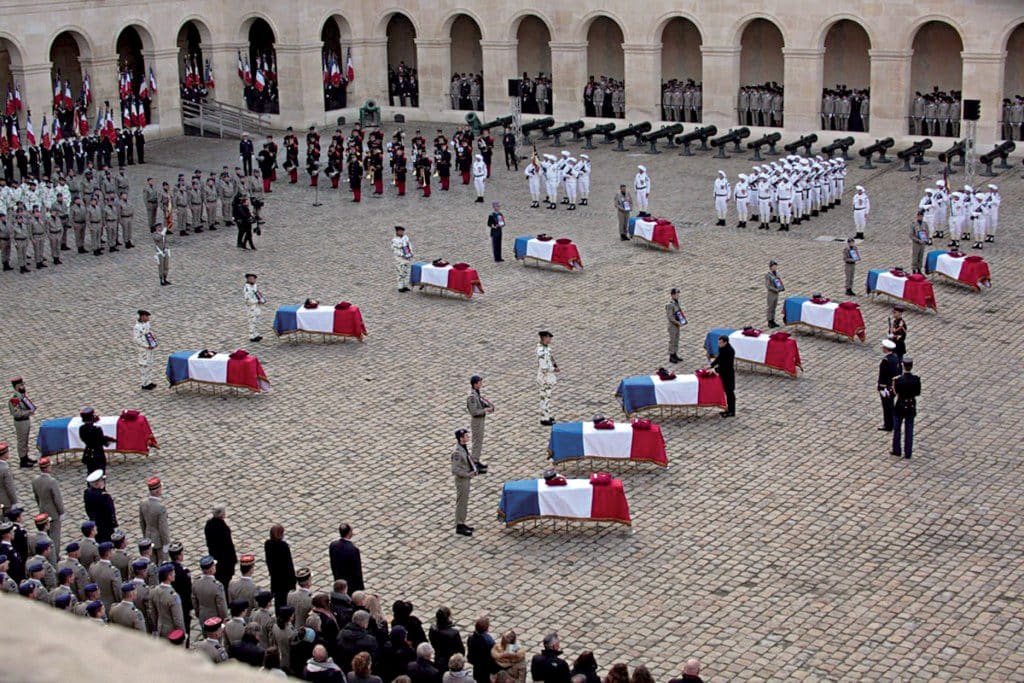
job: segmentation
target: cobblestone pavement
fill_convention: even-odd
[[[623,417],[613,394],[619,380],[667,364],[663,308],[669,286],[680,286],[689,323],[682,336],[683,371],[703,366],[702,337],[713,326],[764,325],[763,271],[776,257],[789,294],[842,296],[841,238],[853,233],[851,193],[858,182],[870,192],[873,209],[858,282],[869,268],[909,264],[908,226],[924,183],[934,182],[937,162],[917,174],[851,169],[843,206],[785,234],[715,227],[710,185],[719,167],[734,177],[752,165],[742,155],[726,160],[614,152],[604,145],[594,152],[593,203],[574,212],[530,210],[524,178],[496,165],[484,205],[473,203],[472,185],[422,199],[415,192],[352,204],[347,191],[322,190],[318,209],[305,173],[296,187],[276,183],[258,252],[237,251],[229,230],[176,239],[168,288],[159,287],[150,241],[139,237],[139,249],[101,258],[71,254],[63,267],[0,277],[2,374],[23,374],[42,418],[66,416],[89,404],[104,414],[137,407],[149,417],[162,446],[158,456],[114,463],[108,483],[132,542],[138,536],[137,507],[149,475],[164,479],[172,527],[194,569],[205,552],[201,528],[213,502],[225,502],[239,552],[256,551],[263,580],[261,544],[271,523],[283,522],[298,566],[310,566],[320,589],[331,583],[326,549],[341,521],[354,523],[369,587],[384,599],[410,598],[426,621],[439,605],[450,604],[465,635],[479,613],[490,612],[495,630],[516,627],[533,651],[546,629],[558,628],[569,658],[592,647],[603,669],[615,661],[648,664],[659,681],[674,675],[688,656],[699,656],[711,681],[771,679],[1024,680],[1022,453],[1020,442],[1024,303],[1019,220],[1024,204],[1019,168],[998,177],[1004,196],[1000,242],[982,252],[992,265],[994,288],[982,295],[937,282],[938,314],[909,312],[909,348],[924,383],[914,460],[891,458],[873,385],[889,308],[859,295],[868,329],[867,345],[796,333],[806,372],[797,379],[740,372],[737,419],[721,420],[713,413],[663,423],[671,465],[666,471],[621,468],[634,520],[632,529],[504,529],[495,514],[503,481],[538,476],[546,466],[547,430],[538,424],[534,350],[537,329],[551,328],[562,375],[552,400],[556,418]],[[138,388],[130,333],[138,307],[151,309],[161,350],[247,347],[258,354],[273,383],[273,394],[228,397]],[[467,425],[468,376],[479,371],[498,410],[488,421],[485,455],[492,472],[474,482],[470,508],[473,539],[455,536],[449,459],[455,427]],[[396,291],[388,243],[394,224],[406,224],[418,258],[464,260],[478,268],[487,293],[467,301]],[[273,307],[311,297],[360,304],[370,332],[366,343],[289,343],[270,334]],[[681,226],[682,253],[661,253],[618,240],[611,197],[619,182],[630,182],[638,162],[653,176],[652,210]],[[235,163],[237,142],[188,138],[151,144],[148,165],[130,168],[138,217],[145,174],[173,181],[178,172]],[[544,231],[578,241],[587,270],[574,274],[527,268],[510,258],[513,236]],[[248,346],[241,275],[252,270],[269,298],[264,342]],[[56,470],[69,503],[65,537],[82,521],[83,468],[63,463]],[[495,198],[506,212],[505,264],[491,262],[485,218]],[[29,473],[17,471],[18,491],[30,500]],[[0,437],[14,438],[6,419]]]

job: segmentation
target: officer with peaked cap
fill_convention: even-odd
[[[84,505],[87,516],[96,523],[96,540],[101,543],[109,540],[118,525],[116,514],[116,507],[112,498],[106,490],[106,478],[103,470],[94,470],[86,479],[88,486],[84,494]]]

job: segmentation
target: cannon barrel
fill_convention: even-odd
[[[897,157],[901,160],[905,160],[909,158],[918,156],[926,150],[931,148],[933,144],[931,138],[926,138],[912,144],[911,146],[901,151],[897,152]]]
[[[605,135],[607,137],[615,128],[615,123],[607,123],[594,126],[590,128],[581,130],[576,133],[577,137],[583,137],[585,140],[584,149],[594,149],[592,141],[593,135]]]
[[[731,130],[727,133],[710,140],[709,145],[718,149],[718,153],[715,158],[729,158],[725,153],[725,146],[730,143],[734,143],[736,150],[739,150],[740,141],[750,136],[750,130],[745,126],[740,128]]]
[[[665,126],[654,132],[645,134],[641,136],[641,141],[649,144],[648,154],[659,154],[660,152],[657,148],[657,140],[664,138],[668,138],[668,148],[674,148],[673,139],[675,135],[682,132],[684,126],[680,123]]]
[[[707,144],[708,138],[717,134],[717,127],[713,125],[707,125],[709,126],[699,127],[688,133],[678,136],[674,140],[675,144],[682,145],[684,150],[679,154],[682,156],[692,156],[693,154],[690,148],[690,144],[695,141],[700,140],[702,150],[708,149]]]
[[[777,132],[773,132],[755,140],[749,142],[745,145],[749,149],[756,149],[770,144],[774,142],[778,142],[781,138],[781,134]]]
[[[631,135],[635,136],[639,139],[641,135],[647,132],[651,129],[651,125],[649,121],[645,121],[616,131],[615,132],[606,134],[606,141],[616,141],[618,144],[614,151],[624,152],[623,142],[626,137]]]
[[[545,130],[555,125],[555,120],[549,116],[544,118],[538,119],[525,123],[521,127],[521,132],[525,135],[535,130]]]
[[[997,160],[1001,161],[1000,168],[1004,169],[1011,168],[1006,162],[1007,157],[1015,148],[1015,143],[1012,141],[1006,141],[997,145],[990,151],[984,154],[980,155],[979,160],[986,167],[984,171],[979,172],[980,176],[991,177],[997,175],[992,170],[992,164]]]
[[[950,162],[953,158],[962,157],[966,152],[965,140],[960,140],[944,151],[939,153],[938,158],[940,162],[946,163]]]
[[[804,148],[807,155],[811,155],[811,146],[818,141],[818,136],[813,133],[801,137],[795,141],[784,145],[784,149],[788,152],[795,153],[802,147]]]
[[[865,158],[865,162],[859,168],[870,170],[875,168],[872,162],[872,156],[877,152],[879,155],[879,162],[884,163],[888,163],[889,159],[885,157],[885,151],[895,145],[893,138],[889,137],[881,140],[876,140],[874,144],[859,150],[858,154]]]
[[[576,121],[569,122],[556,127],[548,128],[547,134],[556,136],[566,132],[575,132],[583,128],[584,123],[581,119]]]
[[[831,143],[823,147],[821,152],[830,158],[837,151],[841,152],[843,159],[848,159],[846,152],[855,142],[853,137],[846,137],[844,138],[837,138]]]
[[[497,119],[480,124],[480,129],[486,129],[503,127],[511,125],[514,121],[514,117],[510,114],[496,118]]]

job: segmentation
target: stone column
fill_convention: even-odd
[[[736,127],[738,123],[736,107],[740,82],[740,46],[720,46],[702,45],[702,125],[715,125],[723,134],[728,127]]]
[[[372,98],[382,107],[388,105],[387,61],[387,38],[367,38],[351,40],[353,65],[356,79],[348,85],[347,100],[348,107],[360,107],[365,100]],[[347,64],[341,64],[343,72],[347,68]]]
[[[509,114],[509,101],[507,84],[508,78],[516,78],[518,56],[517,51],[518,41],[481,41],[484,83],[484,107],[487,119]]]
[[[226,42],[207,45],[203,44],[203,51],[204,59],[210,59],[214,77],[215,87],[212,93],[212,99],[222,103],[245,108],[243,88],[243,82],[238,76],[238,50],[247,50],[247,44]]]
[[[41,126],[43,115],[47,115],[48,123],[51,117],[53,98],[52,65],[48,63],[17,66],[12,65],[11,69],[14,80],[18,85],[24,107],[18,117],[22,145],[26,144],[25,130],[25,120],[27,112],[31,108],[33,115],[33,125],[38,145],[42,142],[42,130]]]
[[[419,107],[428,112],[446,112],[451,110],[448,92],[451,70],[450,39],[427,39],[415,38],[417,49],[417,72],[419,80]]]
[[[322,42],[298,44],[275,44],[278,77],[280,112],[280,118],[274,122],[275,127],[293,126],[297,130],[304,130],[312,123],[320,125],[327,121],[324,105],[322,82]]]
[[[820,95],[822,86],[824,57],[825,50],[821,48],[788,48],[784,47],[782,51],[784,56],[784,103],[783,121],[785,130],[801,134],[817,131],[821,128],[819,112]]]
[[[980,119],[977,123],[977,149],[979,154],[989,151],[992,145],[1002,140],[1002,134],[999,122],[1002,114],[1002,90],[1007,53],[1003,51],[994,53],[961,53],[963,64],[962,87],[963,99],[978,99],[981,105]],[[959,131],[963,137],[964,131],[962,123]]]
[[[157,130],[160,137],[182,134],[178,60],[180,50],[176,47],[143,52],[146,69],[145,78],[149,77],[149,69],[152,69],[157,81],[158,90],[155,94],[151,93],[150,124],[158,126]],[[119,108],[115,106],[115,118],[120,116]]]
[[[586,67],[587,55],[587,42],[550,42],[552,69],[553,107],[554,117],[558,121],[571,121],[580,119],[584,115],[583,96],[583,88],[587,79]]]
[[[912,50],[881,50],[871,49],[869,52],[871,72],[870,109],[869,127],[872,138],[881,139],[887,137],[896,138],[909,135],[908,119],[910,112],[910,87]]]
[[[660,86],[661,42],[652,45],[644,44],[623,44],[626,97],[625,120],[634,123],[648,120],[654,122],[661,121],[661,97]]]

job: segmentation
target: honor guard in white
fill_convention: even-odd
[[[483,203],[484,199],[485,185],[487,174],[487,168],[482,155],[476,154],[471,168],[474,186],[477,196],[475,203]]]
[[[143,390],[151,390],[156,387],[151,378],[151,368],[153,363],[154,351],[158,345],[151,331],[150,312],[141,309],[137,311],[138,318],[133,330],[133,342],[137,349],[137,360],[140,370],[141,385]]]
[[[749,215],[749,194],[750,190],[747,181],[748,176],[745,174],[739,174],[739,179],[734,186],[733,190],[738,218],[737,228],[745,228]]]
[[[919,203],[919,210],[923,211],[923,221],[928,231],[929,237],[933,239],[936,235],[935,220],[935,205],[932,198],[934,191],[932,188],[925,188],[924,195]]]
[[[640,165],[634,179],[634,187],[636,194],[637,207],[638,211],[647,211],[649,206],[648,200],[651,188],[651,178],[647,173],[646,166]]]
[[[569,205],[568,210],[576,210],[578,191],[578,178],[579,172],[577,167],[578,161],[571,157],[565,159],[564,182]]]
[[[959,192],[951,192],[949,199],[949,220],[948,224],[950,235],[949,247],[954,248],[959,246],[959,238],[962,233],[965,217],[965,206],[964,195]]]
[[[972,215],[972,231],[974,243],[971,248],[980,250],[983,249],[983,242],[986,241],[988,217],[990,202],[989,194],[986,192],[975,192],[975,203]]]
[[[571,165],[570,161],[571,155],[567,150],[562,150],[558,159],[557,166],[559,183],[565,192],[564,196],[561,203],[568,205],[570,202],[568,193],[567,180],[568,172]]]
[[[544,161],[541,165],[544,173],[545,183],[545,190],[547,194],[547,208],[553,210],[557,210],[559,176],[557,160],[553,155],[545,154]]]
[[[586,154],[581,154],[579,164],[579,173],[577,181],[580,200],[581,205],[588,205],[589,201],[590,186],[591,166],[590,157]]]
[[[266,301],[257,284],[257,275],[252,273],[248,273],[244,276],[246,281],[243,290],[243,294],[248,312],[249,340],[255,342],[261,341],[262,337],[259,333],[258,327],[262,314],[262,308]]]
[[[768,177],[762,177],[758,184],[757,194],[758,202],[758,207],[759,229],[768,230],[770,229],[769,223],[771,222],[771,205],[772,187]]]
[[[410,239],[405,234],[405,228],[401,226],[395,226],[395,236],[391,240],[391,247],[393,254],[395,268],[398,276],[399,292],[410,292],[409,285],[413,255]]]
[[[943,238],[945,235],[945,231],[948,224],[948,196],[945,182],[941,179],[936,182],[936,187],[932,194],[932,199],[935,211],[935,216],[934,221],[936,229],[935,238]]]
[[[731,192],[731,188],[727,178],[726,173],[722,170],[718,170],[718,176],[714,182],[713,191],[715,208],[717,219],[716,226],[725,226],[728,208],[728,202]]]
[[[998,188],[995,184],[988,184],[989,192],[989,203],[986,242],[994,243],[999,217],[999,208],[1001,204],[1001,197]]]
[[[536,154],[534,154],[525,169],[524,174],[528,181],[528,186],[531,198],[531,208],[539,208],[541,185],[541,178],[543,175],[543,170],[537,158]]]
[[[778,213],[780,221],[779,231],[788,231],[792,220],[792,208],[793,188],[787,176],[783,175],[780,180],[776,188],[778,207]]]
[[[853,200],[853,214],[856,231],[855,238],[861,240],[865,239],[864,235],[870,210],[870,200],[863,186],[858,185]]]
[[[553,425],[554,421],[551,416],[550,401],[553,389],[557,381],[558,366],[553,358],[550,347],[550,343],[553,336],[551,332],[541,331],[539,335],[540,340],[536,349],[536,355],[538,362],[537,380],[540,393],[541,424],[547,426]]]

